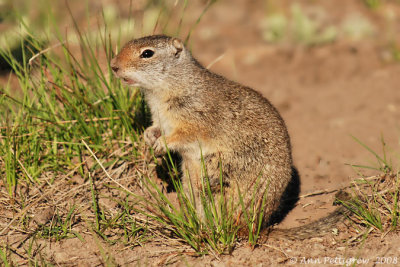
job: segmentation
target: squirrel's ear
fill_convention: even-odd
[[[181,40],[180,40],[176,38],[175,37],[172,41],[172,44],[175,50],[175,57],[178,58],[180,57],[180,55],[184,48],[184,46]]]

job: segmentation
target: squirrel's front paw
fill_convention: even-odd
[[[161,135],[155,142],[153,146],[154,154],[156,156],[161,156],[165,154],[167,152],[166,147],[164,140],[164,139]]]
[[[144,139],[146,144],[152,147],[154,147],[155,143],[156,143],[157,139],[159,139],[161,135],[161,131],[159,127],[155,126],[149,126],[144,132]]]

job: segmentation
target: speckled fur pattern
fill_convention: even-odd
[[[219,185],[221,165],[227,197],[238,203],[238,186],[243,196],[246,207],[250,206],[255,184],[259,185],[255,193],[256,203],[261,203],[264,193],[267,192],[267,200],[263,220],[265,227],[272,213],[277,209],[282,195],[292,176],[292,162],[290,140],[285,124],[279,113],[268,100],[255,90],[229,80],[206,69],[199,64],[179,39],[160,35],[156,35],[133,40],[127,43],[112,61],[111,66],[116,76],[131,85],[140,87],[151,110],[153,125],[145,131],[145,142],[154,148],[156,154],[161,155],[165,152],[165,144],[172,150],[178,152],[182,157],[183,186],[188,190],[189,178],[192,185],[197,207],[201,213],[201,207],[198,196],[201,189],[201,155],[203,155],[210,184],[214,186]],[[149,58],[140,57],[144,50],[150,50],[155,53]]]

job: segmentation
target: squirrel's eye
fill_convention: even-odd
[[[142,58],[149,58],[153,56],[154,55],[154,51],[149,49],[147,49],[143,51],[140,56]]]

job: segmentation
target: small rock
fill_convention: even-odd
[[[48,207],[43,210],[39,211],[39,212],[34,214],[33,218],[34,222],[38,225],[43,225],[45,224],[53,218],[55,212],[53,207]]]
[[[318,249],[322,250],[325,249],[325,246],[321,244],[318,243],[314,244],[314,247],[313,245],[314,249]]]

